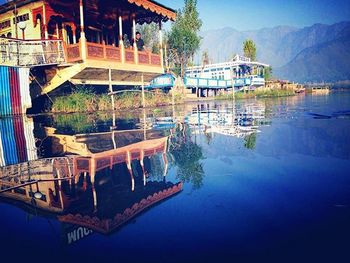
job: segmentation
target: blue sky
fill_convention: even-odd
[[[222,28],[228,26],[241,30],[259,29],[265,27],[271,27],[279,25],[287,25],[299,27],[308,26],[317,23],[331,24],[339,21],[350,20],[350,0],[257,0],[198,0],[198,6],[201,17],[203,21],[203,30]],[[181,8],[184,4],[184,0],[156,0],[159,2],[175,9]],[[0,3],[4,3],[4,0],[0,0]]]
[[[239,30],[244,30],[259,29],[265,27],[271,27],[279,25],[287,25],[299,27],[308,26],[317,23],[332,24],[341,21],[350,20],[350,0],[291,0],[289,1],[281,0],[198,0],[198,7],[203,23],[203,30],[223,28],[229,26]],[[158,0],[160,3],[176,9],[181,8],[184,4],[184,0]]]

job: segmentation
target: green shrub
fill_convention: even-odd
[[[112,109],[111,97],[106,94],[97,95],[92,91],[88,89],[78,89],[68,95],[55,98],[53,102],[52,112],[62,112],[66,113],[77,112],[84,112],[107,111]],[[136,92],[125,92],[114,96],[115,105],[115,109],[134,109],[142,107],[142,93],[134,91]],[[153,92],[145,92],[145,107],[154,107],[166,105],[170,105],[172,102],[172,96],[159,91]],[[176,104],[182,103],[183,101],[181,95],[176,94],[174,100]]]

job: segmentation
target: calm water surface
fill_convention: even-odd
[[[335,93],[325,96],[298,96],[290,98],[228,102],[212,102],[112,114],[81,115],[77,114],[0,119],[0,238],[0,250],[2,257],[12,256],[10,261],[35,262],[82,262],[86,261],[131,262],[317,262],[350,262],[350,93]]]

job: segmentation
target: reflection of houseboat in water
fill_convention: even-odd
[[[237,108],[232,107],[223,109],[219,106],[213,108],[207,106],[194,108],[188,118],[188,122],[193,128],[193,132],[198,133],[215,133],[238,137],[244,137],[247,135],[254,133],[259,132],[258,128],[259,126],[268,124],[265,114],[265,106],[261,104],[252,104],[250,105],[245,105],[244,108]]]
[[[108,133],[74,136],[52,133],[48,135],[51,140],[53,151],[63,151],[66,156],[40,159],[16,163],[0,167],[0,196],[4,201],[13,203],[27,209],[36,208],[56,218],[61,222],[70,224],[77,227],[64,226],[70,231],[67,235],[68,244],[75,241],[83,235],[88,235],[93,230],[105,234],[110,233],[133,218],[146,209],[176,194],[182,190],[182,183],[174,183],[166,181],[167,165],[168,137],[155,133],[145,134],[151,139],[141,139],[139,134],[133,135],[123,133],[119,137],[113,132]],[[126,135],[129,143],[117,148],[113,141]],[[157,163],[155,159],[163,161]],[[106,143],[109,139],[110,143]]]
[[[330,92],[330,87],[328,86],[315,86],[311,87],[311,90],[312,94],[328,95]]]

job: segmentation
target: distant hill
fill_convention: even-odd
[[[349,60],[347,55],[349,51],[346,47],[348,38],[348,32],[350,32],[350,22],[342,22],[331,25],[317,24],[303,28],[298,28],[286,26],[281,26],[250,31],[238,31],[229,27],[216,30],[206,31],[201,34],[203,38],[200,53],[205,50],[209,50],[209,56],[213,62],[226,61],[231,58],[234,53],[242,53],[242,44],[245,39],[249,38],[254,40],[257,46],[258,53],[257,54],[258,60],[269,64],[273,67],[275,76],[301,82],[310,81],[329,81],[349,79],[347,74],[349,67],[346,67]],[[196,60],[200,62],[200,54]],[[327,68],[323,65],[328,64]]]
[[[350,35],[348,35],[337,39],[307,48],[301,51],[294,59],[284,66],[276,69],[274,73],[277,76],[281,78],[301,82],[320,82],[324,81],[329,82],[334,82],[346,80],[350,80]]]

